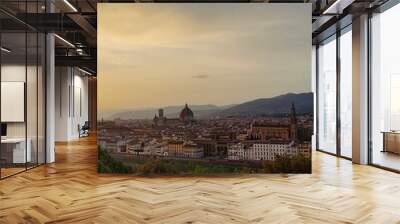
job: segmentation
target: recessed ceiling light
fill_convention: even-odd
[[[1,51],[8,53],[9,53],[12,51],[4,47],[1,47],[1,49],[0,47]]]
[[[78,67],[78,70],[84,73],[85,74],[89,75],[90,76],[94,75],[93,74],[83,69]]]
[[[78,11],[68,0],[64,0],[64,3],[68,5],[74,12],[78,12]]]
[[[58,39],[62,41],[68,45],[73,48],[75,48],[75,45],[68,41],[62,37],[56,34],[53,35],[58,38]]]
[[[344,9],[345,9],[355,2],[357,0],[336,0],[325,9],[322,14],[327,15],[331,14],[334,15],[342,14]]]

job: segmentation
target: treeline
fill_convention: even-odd
[[[204,161],[164,160],[155,158],[153,159],[148,159],[142,163],[138,161],[134,162],[133,172],[142,175],[160,175],[164,174],[193,175],[202,175],[232,173],[242,174],[271,173],[311,173],[311,160],[303,155],[293,156],[276,156],[275,161],[262,161],[260,166],[258,167],[242,165],[218,165]]]
[[[133,170],[131,166],[127,166],[122,163],[122,162],[117,160],[112,157],[104,150],[99,146],[98,149],[98,172],[101,173],[133,173]]]
[[[312,168],[312,164],[311,159],[301,154],[300,154],[296,156],[281,156],[277,155],[275,158],[275,161],[263,161],[262,165],[263,167],[263,173],[311,173]]]
[[[120,158],[116,159],[112,157],[105,151],[99,148],[99,162],[98,169],[100,173],[130,173],[138,175],[143,175],[147,176],[152,175],[202,175],[225,174],[231,173],[236,174],[277,173],[311,173],[311,159],[302,155],[292,156],[276,156],[275,161],[260,161],[259,165],[255,166],[245,163],[241,165],[232,163],[233,164],[216,164],[208,161],[190,160],[161,159],[156,157],[147,159],[131,157],[129,158]],[[130,164],[128,166],[123,164]]]
[[[242,172],[243,166],[233,165],[217,165],[204,161],[177,160],[168,160],[160,159],[154,158],[156,159],[148,159],[143,164],[135,163],[135,170],[138,174],[145,175],[159,174],[190,175],[202,175],[213,174],[234,173],[238,173]]]

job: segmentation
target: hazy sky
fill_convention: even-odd
[[[289,92],[309,92],[311,88],[311,4],[257,4],[253,3],[231,4],[166,4],[98,4],[98,90],[99,109],[105,111],[133,108],[154,107],[158,108],[169,105],[196,104],[208,104],[223,105],[242,102],[259,98],[265,98]]]

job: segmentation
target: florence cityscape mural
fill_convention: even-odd
[[[287,4],[211,4],[161,4],[157,5],[143,4],[101,4],[99,8],[98,103],[98,172],[103,173],[123,173],[141,175],[200,175],[254,173],[311,173],[311,137],[313,133],[313,94],[311,90],[311,38],[307,35],[310,31],[308,5],[294,6]],[[289,18],[296,14],[296,22]],[[240,19],[233,15],[240,13]],[[118,9],[119,14],[112,13]]]

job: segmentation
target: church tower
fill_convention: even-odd
[[[156,113],[153,119],[153,124],[154,126],[158,126],[158,122],[159,118],[158,119],[157,115]]]
[[[160,108],[158,111],[159,118],[164,118],[164,110]]]
[[[297,140],[297,121],[295,107],[293,102],[292,102],[289,115],[290,117],[290,134],[291,140]]]

